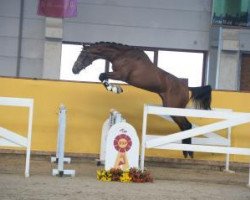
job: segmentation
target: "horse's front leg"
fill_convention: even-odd
[[[110,83],[109,84],[108,79],[106,73],[102,73],[99,75],[99,79],[103,84],[104,86],[107,90],[112,91],[112,87]]]
[[[117,80],[119,80],[119,76],[115,75],[117,74],[113,72],[110,72],[106,73],[101,73],[99,77],[99,79],[103,84],[105,88],[109,91],[111,91],[118,94],[123,92],[123,90],[119,85],[115,85],[108,82],[108,80],[109,78]]]

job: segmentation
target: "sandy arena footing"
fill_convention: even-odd
[[[133,183],[103,182],[96,180],[96,170],[102,168],[96,165],[95,159],[91,158],[72,158],[72,164],[65,164],[65,169],[76,169],[76,177],[53,177],[51,174],[53,168],[55,168],[55,164],[50,163],[50,158],[47,156],[32,156],[31,159],[30,178],[24,178],[24,165],[25,159],[24,155],[20,155],[0,154],[0,200],[82,200],[86,199],[91,200],[106,200],[117,199],[128,200],[139,199],[156,200],[160,199],[179,200],[193,200],[198,199],[207,200],[205,199],[214,200],[250,200],[250,188],[246,187],[248,180],[248,170],[240,170],[235,173],[226,173],[221,170],[213,169],[209,169],[205,167],[188,165],[183,165],[180,167],[176,167],[177,165],[166,163],[146,162],[145,165],[151,172],[154,178],[154,183],[143,183],[145,184]]]

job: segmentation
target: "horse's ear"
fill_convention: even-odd
[[[82,50],[85,50],[85,43],[82,43]]]
[[[90,44],[82,43],[83,50],[87,50],[90,46]]]

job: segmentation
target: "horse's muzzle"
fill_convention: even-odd
[[[72,72],[75,74],[78,74],[79,73],[79,69],[78,71],[77,68],[75,66],[72,68]]]
[[[75,74],[79,74],[79,73],[83,68],[81,65],[80,66],[78,62],[75,62],[73,68],[72,67],[72,72]]]

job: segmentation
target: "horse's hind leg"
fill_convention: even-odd
[[[186,117],[178,117],[172,116],[172,118],[177,124],[182,131],[191,129],[192,128],[192,124],[188,121]],[[192,158],[193,158],[193,152],[191,151],[183,151],[183,154],[186,159],[188,155]],[[187,139],[183,139],[182,142],[184,144],[191,144],[191,138],[185,138]]]
[[[181,96],[179,95],[173,94],[172,93],[172,98],[167,98],[171,96],[171,94],[167,93],[163,93],[159,95],[161,96],[163,102],[163,106],[170,107],[180,108],[184,108],[186,105],[188,101],[188,91],[186,96],[186,92],[184,92],[180,90],[178,94],[182,94]],[[174,121],[179,127],[182,131],[191,129],[192,128],[192,124],[188,121],[186,117],[183,117],[171,116]],[[189,151],[183,151],[183,154],[185,158],[189,155],[192,159],[193,157],[193,152]],[[191,144],[191,138],[187,138],[182,140],[182,143],[187,144]],[[176,90],[177,92],[179,91],[177,90]]]

